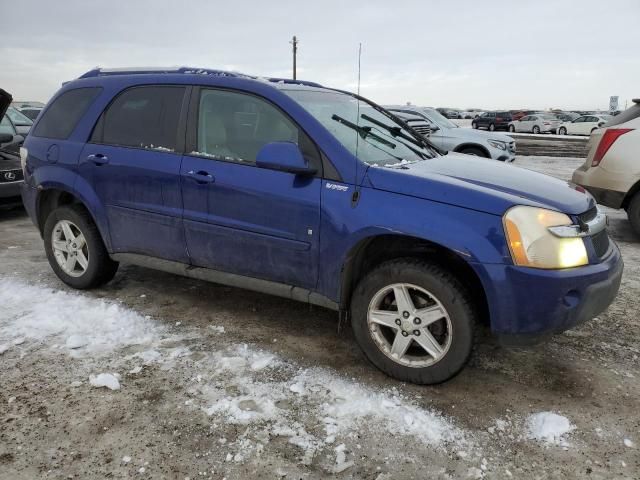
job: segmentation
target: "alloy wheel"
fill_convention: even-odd
[[[89,263],[89,253],[87,243],[84,235],[78,227],[73,223],[67,220],[59,220],[53,228],[51,241],[54,256],[61,269],[67,274],[73,277],[79,277],[83,275],[88,267]]]
[[[452,323],[447,311],[439,300],[431,293],[419,286],[405,283],[399,283],[384,287],[374,295],[369,305],[367,319],[370,334],[378,348],[388,357],[397,363],[407,367],[422,368],[430,366],[438,362],[447,354],[452,342]]]

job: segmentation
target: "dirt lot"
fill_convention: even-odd
[[[124,478],[307,479],[324,478],[402,479],[417,478],[640,478],[640,240],[634,236],[623,213],[611,211],[610,233],[622,250],[626,266],[621,293],[607,312],[580,328],[557,337],[547,344],[529,350],[506,350],[487,337],[483,338],[471,363],[456,379],[438,387],[420,387],[392,381],[367,363],[357,348],[348,329],[339,332],[336,314],[290,301],[124,265],[114,281],[102,289],[84,293],[73,292],[58,281],[47,264],[39,236],[23,211],[0,214],[0,479]],[[569,158],[519,157],[515,164],[565,178],[582,160]],[[531,423],[539,412],[556,412],[565,435],[540,439]],[[109,382],[116,390],[91,385]]]

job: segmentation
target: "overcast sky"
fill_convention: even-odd
[[[229,69],[262,76],[291,76],[291,36],[299,36],[298,77],[340,88],[356,89],[358,42],[363,42],[361,93],[379,103],[406,103],[463,108],[530,108],[607,109],[609,96],[619,94],[623,108],[625,100],[640,97],[640,0],[554,0],[520,1],[468,0],[366,1],[350,0],[317,2],[241,0],[225,1],[205,0],[163,1],[22,0],[10,3],[0,0],[12,20],[4,17],[0,29],[0,85],[17,99],[46,101],[64,81],[73,79],[95,66],[109,67],[182,65]]]

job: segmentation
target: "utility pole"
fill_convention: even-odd
[[[296,80],[297,78],[297,67],[296,63],[297,57],[297,49],[298,41],[296,36],[294,35],[292,40],[290,43],[292,44],[293,58],[293,79]]]

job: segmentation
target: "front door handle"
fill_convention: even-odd
[[[188,172],[184,175],[188,178],[192,179],[198,183],[202,184],[206,184],[213,183],[215,180],[212,175],[205,171],[198,171],[196,172],[192,170]]]
[[[96,165],[103,165],[108,163],[108,157],[102,154],[98,153],[99,154],[90,154],[87,158],[87,160],[92,162]]]

